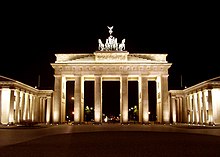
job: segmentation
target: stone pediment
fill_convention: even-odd
[[[55,64],[56,63],[61,63],[70,62],[83,61],[90,60],[90,61],[94,60],[94,55],[92,54],[55,54],[56,58]]]
[[[161,62],[167,63],[166,56],[167,58],[167,54],[130,54],[129,56],[131,61],[132,60],[142,61],[140,60],[145,61],[158,62],[162,63]]]
[[[15,80],[5,77],[0,75],[0,81],[10,81],[15,82]]]
[[[106,63],[113,63],[117,62],[130,63],[137,63],[135,62],[142,63],[167,63],[166,58],[167,54],[129,54],[129,52],[125,51],[116,51],[118,52],[112,51],[97,51],[93,53],[95,54],[55,54],[56,58],[57,58],[55,62],[56,63],[99,63],[97,62]]]

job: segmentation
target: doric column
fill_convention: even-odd
[[[51,109],[51,97],[47,97],[47,102],[46,115],[46,123],[49,124],[50,123]]]
[[[84,115],[85,117],[84,113],[84,109],[85,111],[84,106],[84,78],[85,77],[81,76],[81,104],[80,102],[81,110],[81,114],[80,112],[81,117],[80,119],[82,124],[84,121]]]
[[[162,105],[163,115],[163,122],[168,123],[170,122],[170,107],[168,103],[168,94],[169,96],[168,91],[168,75],[163,75],[161,78],[162,87],[161,94],[162,92],[161,99],[162,97],[162,101],[163,107]]]
[[[202,114],[201,109],[201,105],[202,107],[201,102],[201,91],[200,91],[198,92],[197,93],[197,97],[198,111],[198,120],[199,124],[202,124],[202,115],[201,112]]]
[[[43,97],[40,97],[39,109],[40,113],[39,111],[40,114],[39,119],[40,117],[40,122],[43,122],[43,100],[44,102]]]
[[[9,118],[10,106],[11,90],[8,88],[2,88],[1,91],[1,111],[0,109],[1,113],[1,123],[4,124],[8,124],[9,122]]]
[[[127,75],[122,75],[120,79],[120,97],[121,97],[120,108],[121,112],[120,110],[121,115],[120,120],[121,123],[128,123],[128,79]]]
[[[19,113],[20,107],[19,108],[20,101],[20,92],[17,88],[15,91],[15,123],[21,122],[20,121]]]
[[[142,100],[142,117],[140,116],[138,117],[143,119],[142,120],[143,123],[148,123],[149,121],[149,105],[148,90],[148,78],[146,77],[142,77],[142,82],[141,80],[142,84],[142,92],[141,96]]]
[[[54,75],[55,79],[54,88],[54,95],[53,99],[54,97],[53,106],[53,122],[55,123],[59,123],[60,121],[61,104],[62,95],[61,90],[62,81],[60,80],[62,80],[60,75]]]
[[[157,106],[158,107],[157,112],[158,116],[157,114],[158,123],[159,122],[169,123],[170,121],[170,107],[168,103],[168,75],[163,75],[159,77],[158,75],[157,80],[157,87],[158,85],[157,90],[158,90],[157,93],[158,96],[157,101],[158,99]]]
[[[2,113],[2,89],[0,87],[0,125],[2,123],[1,119]]]
[[[45,123],[45,115],[46,111],[45,113],[46,104],[46,100],[47,100],[44,96],[42,106],[42,122]]]
[[[208,89],[208,115],[209,119],[208,117],[209,121],[209,124],[213,124],[213,113],[212,100],[212,94],[211,89]]]
[[[156,108],[156,120],[158,123],[162,123],[162,104],[161,100],[162,102],[161,97],[161,87],[162,89],[161,84],[161,77],[157,77],[156,84],[156,91],[157,95],[157,99],[156,103],[157,101]]]
[[[204,119],[204,123],[207,124],[208,123],[207,118],[208,120],[207,115],[207,99],[206,95],[207,91],[205,90],[203,90],[202,93],[202,99],[203,107]]]
[[[32,116],[33,114],[33,94],[30,94],[29,97],[29,102],[30,100],[29,107],[29,118],[32,122],[33,120]]]
[[[179,105],[180,109],[179,107],[180,115],[180,121],[182,124],[183,120],[183,101],[182,97],[179,97]]]
[[[172,118],[172,122],[175,123],[177,122],[176,116],[177,118],[176,113],[176,105],[175,101],[176,103],[175,99],[176,97],[175,96],[171,96],[171,106]]]
[[[102,77],[98,75],[95,76],[95,80],[94,84],[95,82],[94,93],[94,102],[95,100],[94,105],[94,119],[95,123],[100,124],[102,121]]]
[[[139,76],[138,81],[138,103],[139,117],[139,123],[142,123],[143,121],[143,113],[142,98],[142,77]]]
[[[36,100],[35,102],[36,96],[34,95],[32,95],[32,109],[31,113],[32,111],[31,117],[32,121],[36,121],[35,119],[35,115],[36,103],[35,105]]]
[[[219,124],[220,122],[220,97],[219,99],[220,93],[220,87],[215,87],[211,90],[212,96],[212,101],[213,117],[213,123],[215,124]]]
[[[29,118],[29,105],[30,101],[29,97],[29,93],[26,92],[25,94],[25,98],[24,111],[23,119],[26,120],[30,119]]]
[[[180,122],[180,108],[179,97],[177,97],[176,100],[176,106],[177,118],[177,122]]]
[[[15,116],[14,106],[15,98],[15,90],[13,89],[11,89],[10,100],[10,104],[9,119],[9,123],[14,123],[15,121],[14,122]]]
[[[35,108],[34,106],[35,110],[34,116],[35,115],[34,117],[36,118],[34,118],[36,123],[37,122],[40,122],[40,97],[39,96],[35,96]]]
[[[197,124],[198,122],[198,112],[197,99],[197,94],[195,93],[193,93],[193,105],[194,119],[194,123]]]
[[[190,123],[193,123],[194,121],[194,117],[193,114],[194,116],[193,112],[194,114],[193,109],[193,105],[192,100],[193,102],[193,98],[192,94],[189,95],[189,99],[190,113]]]
[[[191,115],[190,117],[191,110],[190,101],[190,95],[186,95],[186,99],[187,113],[187,123],[190,123],[190,119]]]
[[[74,122],[75,124],[79,124],[81,121],[81,120],[82,115],[81,117],[82,110],[81,112],[82,106],[81,108],[82,90],[82,85],[81,76],[77,76],[75,77],[75,81],[74,96]]]
[[[61,92],[62,98],[61,96],[61,101],[60,116],[60,121],[61,123],[65,123],[66,119],[66,78],[64,77],[62,77]]]
[[[186,96],[182,97],[182,103],[183,107],[182,105],[183,112],[182,121],[183,123],[187,123],[187,110],[186,97],[184,97]]]
[[[21,118],[20,121],[23,121],[24,120],[23,116],[24,118],[24,108],[25,104],[24,106],[25,102],[25,96],[23,95],[25,95],[24,91],[21,91],[20,94],[20,106],[19,117]]]

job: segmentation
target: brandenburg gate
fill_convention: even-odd
[[[105,45],[99,38],[98,41],[99,45],[98,50],[90,54],[55,54],[56,58],[55,63],[51,63],[51,65],[54,69],[54,75],[55,79],[52,111],[53,123],[61,123],[65,122],[66,112],[66,81],[74,81],[74,124],[84,123],[84,81],[94,81],[94,122],[98,124],[102,123],[102,81],[120,81],[120,122],[124,124],[128,123],[128,81],[138,81],[138,102],[139,122],[144,124],[149,122],[149,104],[148,81],[156,81],[156,114],[158,123],[170,123],[170,106],[168,100],[168,70],[172,65],[166,61],[167,54],[146,54],[130,53],[125,50],[125,38],[119,44],[116,38],[112,36],[112,32],[113,26],[112,27],[108,27],[110,35],[106,40]]]

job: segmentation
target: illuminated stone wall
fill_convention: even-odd
[[[53,91],[51,90],[39,90],[17,81],[12,79],[1,76],[0,77],[0,123],[3,124],[15,124],[20,123],[24,121],[41,122],[46,123],[44,122],[50,123],[51,121],[50,117],[52,112],[51,109],[52,102],[51,100]]]
[[[192,124],[205,125],[207,124],[212,125],[219,124],[220,122],[220,77],[217,77],[212,79],[205,81],[183,90],[173,90],[169,91],[169,97],[171,109],[171,122],[176,123],[187,123]]]
[[[92,54],[55,54],[56,58],[55,63],[51,63],[51,65],[54,69],[55,83],[54,87],[53,110],[53,122],[57,123],[61,122],[61,123],[65,122],[65,115],[60,113],[63,109],[62,98],[66,99],[65,91],[64,87],[67,81],[75,81],[74,118],[74,123],[83,123],[84,121],[83,115],[84,109],[84,87],[82,86],[86,80],[91,80],[95,82],[95,90],[94,95],[95,101],[94,109],[95,123],[102,123],[102,81],[112,80],[120,81],[120,122],[123,123],[128,123],[128,91],[127,87],[128,81],[133,80],[138,81],[139,93],[139,123],[149,123],[149,112],[148,85],[147,81],[156,81],[158,85],[157,92],[158,97],[157,98],[157,123],[169,123],[170,119],[170,107],[168,103],[168,70],[172,64],[166,61],[167,54],[130,54],[126,51],[96,51]]]

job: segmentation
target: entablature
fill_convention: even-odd
[[[130,64],[89,64],[80,64],[82,65],[74,64],[52,64],[52,65],[55,70],[55,74],[109,74],[113,75],[118,74],[136,74],[140,75],[143,74],[147,75],[152,74],[168,74],[168,70],[171,65],[171,64],[166,63],[168,64],[136,64],[138,65]]]

